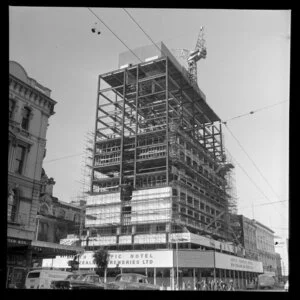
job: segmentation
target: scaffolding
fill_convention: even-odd
[[[217,238],[225,239],[227,226],[225,217],[228,212],[229,198],[226,175],[229,169],[224,152],[222,132],[222,125],[219,118],[206,102],[205,96],[199,88],[192,84],[187,73],[161,42],[161,55],[152,60],[128,66],[99,76],[98,85],[92,169],[90,190],[91,196],[87,202],[86,219],[86,227],[99,228],[98,232],[112,234],[112,229],[119,236],[130,234],[134,235],[145,228],[144,233],[154,233],[153,228],[159,226],[169,233],[174,232],[183,226],[191,232],[200,234],[208,233]]]

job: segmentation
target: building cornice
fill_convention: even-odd
[[[54,115],[54,106],[57,102],[52,99],[45,94],[24,82],[11,74],[10,73],[9,80],[9,86],[22,97],[27,100],[41,108],[48,110],[50,115]],[[13,99],[13,95],[9,95],[12,96]]]

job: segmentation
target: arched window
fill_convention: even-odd
[[[29,124],[31,112],[31,109],[27,107],[24,107],[22,117],[22,121],[21,125],[24,130],[28,130],[29,128]]]

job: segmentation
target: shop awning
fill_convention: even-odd
[[[73,255],[84,252],[84,248],[80,247],[65,245],[58,244],[49,242],[39,241],[32,241],[31,245],[31,249],[32,249],[34,255],[41,258],[49,258],[54,257],[58,255]]]

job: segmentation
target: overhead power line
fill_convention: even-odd
[[[279,102],[278,102],[274,104],[266,106],[262,108],[248,112],[249,113],[242,114],[232,118],[228,119],[227,120],[222,122],[222,123],[226,125],[227,122],[235,119],[250,115],[263,110],[268,109],[270,108],[278,105],[281,104],[288,102],[287,100]]]
[[[45,161],[43,162],[44,164],[47,163],[56,161],[69,158],[83,155],[85,153],[79,153],[81,154],[77,154],[60,157],[52,160]]]
[[[160,52],[161,50],[155,43],[152,39],[144,30],[132,16],[124,7],[123,9],[127,14],[133,21],[143,32],[153,44],[157,47]]]
[[[288,200],[283,200],[279,201],[269,202],[259,204],[253,205],[255,207],[259,206],[263,206],[277,203],[288,202]],[[251,208],[252,206],[243,206],[238,208],[249,208],[247,207]]]
[[[96,13],[94,13],[88,6],[88,10],[103,24],[117,39],[132,53],[138,60],[142,62],[142,61],[128,46],[113,32],[108,25],[105,24],[104,21],[100,19]]]
[[[142,63],[142,60],[121,40],[105,23],[89,8],[88,8],[93,15],[111,31],[122,43],[129,51],[133,53],[135,57],[137,57]],[[162,50],[154,43],[154,42],[151,38],[131,15],[125,8],[124,10],[128,15],[134,22],[143,32],[156,48],[160,51]],[[244,172],[250,180],[256,187],[267,200],[270,201],[268,197],[265,194],[252,179],[242,166],[235,160],[237,164]],[[252,111],[247,114],[252,114],[256,112],[261,110],[266,109],[279,104],[280,103],[276,103],[276,104],[270,106],[264,107],[255,111]],[[256,166],[252,159],[250,158],[248,154],[247,155],[249,158],[253,163]],[[265,178],[259,170],[259,172],[266,181],[266,179]],[[243,116],[241,115],[236,117],[234,118],[237,118]],[[226,122],[221,122],[223,123],[226,125]],[[228,130],[230,131],[228,127],[226,126]],[[270,185],[270,188],[274,191]],[[238,143],[238,140],[234,137],[237,141]],[[226,149],[228,153],[230,152]],[[277,197],[278,197],[276,193],[275,193]],[[163,52],[162,53],[165,55]]]
[[[240,142],[235,136],[230,129],[226,123],[225,126],[229,132],[238,144],[242,150],[247,156],[252,163],[253,165],[267,184],[269,187],[271,189],[278,199],[279,199],[279,197],[273,188],[265,177],[262,173],[259,168],[247,152]]]
[[[278,198],[277,194],[275,192],[263,175],[254,162],[247,153],[236,138],[232,133],[226,124],[226,122],[221,122],[224,123],[226,127],[230,132],[239,144],[240,146],[247,155],[248,157],[256,167],[259,172],[261,175],[265,180],[272,190],[276,195],[277,199]],[[142,31],[152,43],[153,45],[161,51],[151,38],[138,23],[131,15],[127,10],[123,8],[124,10],[134,22]],[[269,199],[265,194],[252,179],[242,166],[236,161],[236,162],[238,165],[244,172],[250,180],[262,194],[270,203],[270,201]],[[249,113],[247,114],[252,114],[259,111],[272,107],[281,103],[285,102],[287,101],[283,101],[283,102],[273,104],[256,110]],[[230,152],[226,149],[228,152],[228,153]],[[237,116],[240,117],[242,116]],[[280,214],[282,217],[281,213]]]

